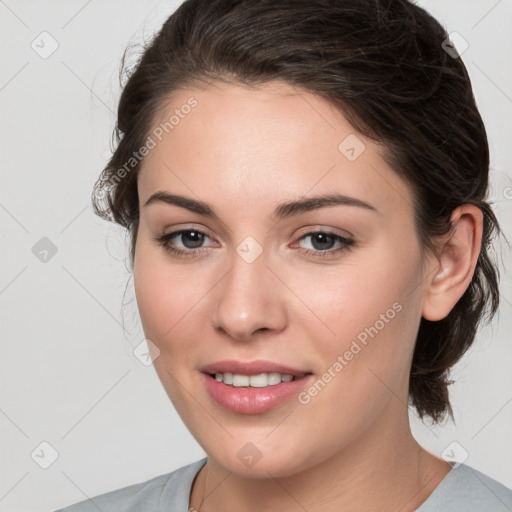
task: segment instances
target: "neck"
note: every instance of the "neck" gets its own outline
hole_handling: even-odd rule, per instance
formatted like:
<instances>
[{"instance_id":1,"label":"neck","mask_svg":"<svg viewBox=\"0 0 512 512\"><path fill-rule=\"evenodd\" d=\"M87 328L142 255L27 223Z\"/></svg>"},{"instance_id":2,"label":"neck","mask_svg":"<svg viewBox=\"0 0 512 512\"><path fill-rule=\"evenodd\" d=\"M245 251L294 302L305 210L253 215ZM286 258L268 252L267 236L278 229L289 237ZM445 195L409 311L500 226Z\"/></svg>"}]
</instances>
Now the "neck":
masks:
<instances>
[{"instance_id":1,"label":"neck","mask_svg":"<svg viewBox=\"0 0 512 512\"><path fill-rule=\"evenodd\" d=\"M376 422L348 446L321 463L289 476L277 478L251 478L231 472L223 467L214 459L210 457L196 479L191 496L191 507L200 512L211 512L221 510L225 512L279 510L283 512L291 512L300 509L316 512L331 510L358 510L388 512L407 512L416 510L428 497L451 469L449 465L425 451L414 439L411 433L407 416L403 417L400 425L385 420Z\"/></svg>"}]
</instances>

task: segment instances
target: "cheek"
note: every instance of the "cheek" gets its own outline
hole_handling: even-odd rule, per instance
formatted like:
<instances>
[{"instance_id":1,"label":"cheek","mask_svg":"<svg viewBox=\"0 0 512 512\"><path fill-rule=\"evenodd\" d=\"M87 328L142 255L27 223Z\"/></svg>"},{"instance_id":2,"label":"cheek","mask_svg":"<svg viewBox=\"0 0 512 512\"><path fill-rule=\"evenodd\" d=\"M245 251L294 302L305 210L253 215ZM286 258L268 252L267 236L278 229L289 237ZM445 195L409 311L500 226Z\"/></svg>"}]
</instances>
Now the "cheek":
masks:
<instances>
[{"instance_id":1,"label":"cheek","mask_svg":"<svg viewBox=\"0 0 512 512\"><path fill-rule=\"evenodd\" d=\"M302 312L298 317L301 331L309 333L309 338L315 341L315 352L319 353L326 368L333 366L339 355L343 357L344 370L350 370L352 379L366 378L370 369L374 369L376 374L382 375L386 382L395 381L401 378L410 361L417 329L421 316L421 302L419 298L420 288L414 293L420 270L420 262L414 252L415 248L411 247L398 258L396 249L383 250L381 246L378 254L371 254L363 259L355 256L346 260L346 265L326 270L322 268L288 277L294 281L292 286L298 297L304 297L307 307L301 304L297 306Z\"/></svg>"},{"instance_id":2,"label":"cheek","mask_svg":"<svg viewBox=\"0 0 512 512\"><path fill-rule=\"evenodd\" d=\"M380 259L382 267L367 265L355 266L322 279L320 270L316 275L303 276L302 288L297 290L297 295L310 298L308 305L323 322L305 313L296 329L308 334L307 338L315 344L308 347L320 362L318 380L300 398L300 403L304 405L303 415L322 418L322 437L336 444L340 439L349 440L363 430L389 405L393 407L406 407L409 370L420 311L418 297L411 293L411 281L416 273L413 263L408 268L394 269L391 260ZM390 272L381 271L386 267L391 268Z\"/></svg>"},{"instance_id":3,"label":"cheek","mask_svg":"<svg viewBox=\"0 0 512 512\"><path fill-rule=\"evenodd\" d=\"M162 248L149 247L143 243L137 246L134 271L134 286L138 307L145 336L155 343L163 354L173 349L173 344L168 342L178 337L186 344L187 330L192 330L196 324L194 320L200 309L201 299L205 293L205 288L197 285L201 282L201 276L197 274L192 282L189 271L183 270L184 266L170 264Z\"/></svg>"},{"instance_id":4,"label":"cheek","mask_svg":"<svg viewBox=\"0 0 512 512\"><path fill-rule=\"evenodd\" d=\"M387 317L395 317L397 306L393 309L394 302L410 301L419 269L414 263L409 266L402 265L398 271L398 265L384 260L382 255L379 255L380 262L376 261L366 263L362 261L355 264L351 262L328 271L320 267L316 270L308 269L301 273L290 273L288 282L298 297L304 299L302 309L316 316L316 327L324 326L326 334L331 330L337 335L350 334L357 334L354 330L361 331L375 323L389 310Z\"/></svg>"},{"instance_id":5,"label":"cheek","mask_svg":"<svg viewBox=\"0 0 512 512\"><path fill-rule=\"evenodd\" d=\"M201 298L206 291L198 287L198 281L191 281L191 276L186 272L180 271L180 266L170 265L165 254L159 254L160 248L146 247L142 244L137 247L134 271L134 284L137 303L145 337L151 341L158 349L158 355L153 361L154 369L169 397L177 410L181 411L182 417L187 419L187 395L182 393L182 384L185 380L183 374L198 363L194 358L200 326L205 325L205 321L199 321L198 316L203 315Z\"/></svg>"}]
</instances>

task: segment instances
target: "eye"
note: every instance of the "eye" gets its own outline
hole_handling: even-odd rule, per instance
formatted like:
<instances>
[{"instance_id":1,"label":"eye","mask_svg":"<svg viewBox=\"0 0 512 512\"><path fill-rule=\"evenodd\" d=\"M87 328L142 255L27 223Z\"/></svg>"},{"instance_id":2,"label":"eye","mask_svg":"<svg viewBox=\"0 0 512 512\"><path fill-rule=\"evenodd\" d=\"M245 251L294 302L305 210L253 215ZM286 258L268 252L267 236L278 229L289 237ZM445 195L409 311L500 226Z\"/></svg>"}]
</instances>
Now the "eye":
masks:
<instances>
[{"instance_id":1,"label":"eye","mask_svg":"<svg viewBox=\"0 0 512 512\"><path fill-rule=\"evenodd\" d=\"M320 258L330 257L343 251L351 250L356 242L353 239L344 237L331 232L321 231L310 231L300 237L299 242L309 240L308 247L300 251L305 255Z\"/></svg>"},{"instance_id":2,"label":"eye","mask_svg":"<svg viewBox=\"0 0 512 512\"><path fill-rule=\"evenodd\" d=\"M205 233L199 229L183 229L154 237L153 240L163 247L168 252L179 257L195 257L209 250L202 245L206 240L211 238ZM317 258L322 258L331 257L343 251L350 250L356 244L354 240L331 232L323 231L310 231L300 237L293 247L298 243L309 240L308 247L298 250L303 254Z\"/></svg>"},{"instance_id":3,"label":"eye","mask_svg":"<svg viewBox=\"0 0 512 512\"><path fill-rule=\"evenodd\" d=\"M166 234L158 236L152 239L161 245L167 252L180 256L196 256L200 253L204 253L205 249L202 245L205 239L209 239L208 234L196 229L182 229Z\"/></svg>"}]
</instances>

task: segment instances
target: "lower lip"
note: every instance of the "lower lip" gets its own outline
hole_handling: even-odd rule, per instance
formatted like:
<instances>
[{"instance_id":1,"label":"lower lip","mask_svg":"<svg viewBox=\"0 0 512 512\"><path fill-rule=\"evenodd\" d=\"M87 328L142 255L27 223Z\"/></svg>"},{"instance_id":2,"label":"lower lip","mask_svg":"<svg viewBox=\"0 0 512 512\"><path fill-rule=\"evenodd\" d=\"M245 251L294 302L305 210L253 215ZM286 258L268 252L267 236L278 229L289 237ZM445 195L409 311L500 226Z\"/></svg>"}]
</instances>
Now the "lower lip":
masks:
<instances>
[{"instance_id":1,"label":"lower lip","mask_svg":"<svg viewBox=\"0 0 512 512\"><path fill-rule=\"evenodd\" d=\"M228 410L236 413L249 415L254 414L259 414L276 408L295 396L315 378L310 374L299 379L261 388L251 387L234 387L218 381L213 377L208 374L202 374L207 390L216 403Z\"/></svg>"}]
</instances>

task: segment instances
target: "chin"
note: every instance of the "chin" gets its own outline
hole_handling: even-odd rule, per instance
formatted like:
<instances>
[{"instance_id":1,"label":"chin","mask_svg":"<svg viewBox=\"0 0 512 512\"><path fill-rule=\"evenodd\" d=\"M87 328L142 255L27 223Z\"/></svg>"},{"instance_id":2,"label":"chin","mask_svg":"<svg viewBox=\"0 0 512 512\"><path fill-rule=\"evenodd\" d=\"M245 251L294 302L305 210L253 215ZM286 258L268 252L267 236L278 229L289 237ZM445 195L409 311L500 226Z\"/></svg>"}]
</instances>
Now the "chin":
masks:
<instances>
[{"instance_id":1,"label":"chin","mask_svg":"<svg viewBox=\"0 0 512 512\"><path fill-rule=\"evenodd\" d=\"M259 449L256 443L246 441L239 449L223 450L215 450L210 452L209 458L214 460L227 471L241 477L258 479L279 478L291 476L304 470L321 461L316 461L311 457L306 457L303 455L297 456L297 446L301 447L301 443L297 443L291 451L279 449L275 447L268 447L265 449ZM240 443L233 442L231 448ZM305 453L302 449L300 453Z\"/></svg>"}]
</instances>

